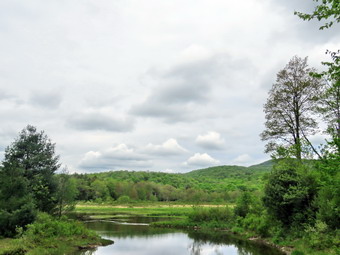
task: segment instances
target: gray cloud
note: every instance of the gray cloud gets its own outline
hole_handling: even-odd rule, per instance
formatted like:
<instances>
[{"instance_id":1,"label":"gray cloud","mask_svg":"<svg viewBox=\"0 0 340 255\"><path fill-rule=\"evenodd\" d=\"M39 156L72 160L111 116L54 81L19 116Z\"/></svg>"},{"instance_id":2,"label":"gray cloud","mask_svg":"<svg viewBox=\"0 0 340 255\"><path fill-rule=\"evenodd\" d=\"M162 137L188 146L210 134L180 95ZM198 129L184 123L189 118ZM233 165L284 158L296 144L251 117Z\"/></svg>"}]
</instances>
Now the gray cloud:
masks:
<instances>
[{"instance_id":1,"label":"gray cloud","mask_svg":"<svg viewBox=\"0 0 340 255\"><path fill-rule=\"evenodd\" d=\"M118 132L127 132L133 130L134 124L133 120L130 118L124 118L120 119L104 114L97 112L90 113L84 113L70 117L68 121L68 125L73 128L79 130L98 130Z\"/></svg>"},{"instance_id":2,"label":"gray cloud","mask_svg":"<svg viewBox=\"0 0 340 255\"><path fill-rule=\"evenodd\" d=\"M3 100L7 100L13 98L13 95L10 94L4 90L0 89L0 101Z\"/></svg>"},{"instance_id":3,"label":"gray cloud","mask_svg":"<svg viewBox=\"0 0 340 255\"><path fill-rule=\"evenodd\" d=\"M32 93L31 94L29 102L35 106L45 108L53 109L58 108L62 101L62 97L60 93L58 92L46 92L36 91Z\"/></svg>"},{"instance_id":4,"label":"gray cloud","mask_svg":"<svg viewBox=\"0 0 340 255\"><path fill-rule=\"evenodd\" d=\"M289 11L294 10L302 12L310 12L315 9L316 4L315 2L308 0L298 0L300 1L292 0L287 0L283 1L277 0L272 0L272 2L274 5L278 5L286 7Z\"/></svg>"},{"instance_id":5,"label":"gray cloud","mask_svg":"<svg viewBox=\"0 0 340 255\"><path fill-rule=\"evenodd\" d=\"M165 71L152 71L148 73L157 84L150 94L143 103L133 106L130 111L133 115L146 117L161 118L167 122L190 121L196 120L201 113L200 111L204 105L209 103L211 99L211 87L225 85L226 79L225 74L235 69L246 66L243 61L235 61L225 54L219 54L196 60L185 63L181 63Z\"/></svg>"},{"instance_id":6,"label":"gray cloud","mask_svg":"<svg viewBox=\"0 0 340 255\"><path fill-rule=\"evenodd\" d=\"M140 170L138 169L186 171L197 168L201 164L231 164L236 161L249 164L268 158L263 152L264 143L260 141L259 134L263 131L264 115L262 109L267 97L267 92L275 81L277 72L282 69L293 55L309 56L310 64L316 67L320 62L330 60L323 51L340 48L340 34L336 32L340 25L325 31L319 31L320 21L303 21L293 14L294 10L310 11L316 3L311 0L276 0L262 1L256 0L230 1L183 1L179 0L165 1L103 1L87 0L50 1L38 0L24 1L0 0L0 118L2 122L0 129L0 161L3 157L1 150L15 139L17 133L29 123L46 132L56 144L63 163L73 170L86 169L105 170L115 168ZM206 135L209 129L218 132L224 140L224 144L210 137L196 141L198 135ZM126 152L108 150L113 144L130 144ZM170 138L175 139L187 152L183 151L175 144L162 144Z\"/></svg>"}]
</instances>

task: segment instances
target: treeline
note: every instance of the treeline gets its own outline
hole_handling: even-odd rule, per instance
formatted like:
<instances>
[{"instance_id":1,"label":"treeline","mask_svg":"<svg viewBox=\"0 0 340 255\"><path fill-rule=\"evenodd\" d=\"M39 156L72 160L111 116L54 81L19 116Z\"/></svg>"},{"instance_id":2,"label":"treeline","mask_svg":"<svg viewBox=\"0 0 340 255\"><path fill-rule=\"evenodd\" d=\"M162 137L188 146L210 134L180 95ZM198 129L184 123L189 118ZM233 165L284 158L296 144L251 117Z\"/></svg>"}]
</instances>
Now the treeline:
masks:
<instances>
[{"instance_id":1,"label":"treeline","mask_svg":"<svg viewBox=\"0 0 340 255\"><path fill-rule=\"evenodd\" d=\"M71 175L71 179L75 184L77 191L76 201L110 202L123 203L137 201L172 201L196 203L203 202L213 202L217 203L226 202L235 202L240 195L245 189L259 194L263 188L264 182L273 164L269 163L265 166L244 167L234 166L223 166L193 171L186 174L173 174L157 172L116 171L92 174L75 174Z\"/></svg>"}]
</instances>

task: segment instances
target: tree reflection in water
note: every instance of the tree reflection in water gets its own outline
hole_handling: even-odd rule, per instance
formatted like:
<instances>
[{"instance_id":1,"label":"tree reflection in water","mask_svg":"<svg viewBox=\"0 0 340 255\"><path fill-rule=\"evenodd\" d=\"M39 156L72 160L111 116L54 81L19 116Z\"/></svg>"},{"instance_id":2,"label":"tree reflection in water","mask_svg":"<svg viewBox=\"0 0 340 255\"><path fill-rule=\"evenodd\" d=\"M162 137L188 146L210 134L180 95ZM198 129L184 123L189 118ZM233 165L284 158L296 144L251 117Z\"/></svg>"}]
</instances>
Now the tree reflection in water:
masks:
<instances>
[{"instance_id":1,"label":"tree reflection in water","mask_svg":"<svg viewBox=\"0 0 340 255\"><path fill-rule=\"evenodd\" d=\"M118 224L111 221L100 221L96 222L87 222L88 227L96 231L104 237L115 241L115 244L105 247L98 247L98 249L93 249L85 251L80 251L74 254L83 255L109 255L113 254L120 255L174 255L172 254L181 255L221 255L225 254L232 255L283 255L280 251L261 244L248 241L231 235L222 231L207 232L201 231L182 231L170 229L164 229L154 228L143 225L134 225Z\"/></svg>"}]
</instances>

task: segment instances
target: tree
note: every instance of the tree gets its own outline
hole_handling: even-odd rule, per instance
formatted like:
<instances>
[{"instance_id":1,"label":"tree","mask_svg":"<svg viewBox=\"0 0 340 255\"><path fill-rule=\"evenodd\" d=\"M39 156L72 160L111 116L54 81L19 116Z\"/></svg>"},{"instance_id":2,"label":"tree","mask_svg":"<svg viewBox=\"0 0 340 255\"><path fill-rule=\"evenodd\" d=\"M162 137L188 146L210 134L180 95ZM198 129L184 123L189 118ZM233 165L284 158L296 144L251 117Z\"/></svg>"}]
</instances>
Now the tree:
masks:
<instances>
[{"instance_id":1,"label":"tree","mask_svg":"<svg viewBox=\"0 0 340 255\"><path fill-rule=\"evenodd\" d=\"M276 151L280 148L285 148L290 147L294 149L293 156L300 160L302 156L302 145L305 142L312 146L307 136L316 132L317 124L315 120L311 115L313 111L315 103L315 99L320 92L322 85L321 79L317 77L308 75L309 73L317 71L313 68L309 68L307 62L307 57L303 59L295 56L288 63L285 68L278 72L276 81L269 93L269 96L264 107L265 116L266 120L265 125L266 129L261 134L262 140L270 142L266 145L266 152L272 152ZM312 147L316 153L318 152Z\"/></svg>"},{"instance_id":2,"label":"tree","mask_svg":"<svg viewBox=\"0 0 340 255\"><path fill-rule=\"evenodd\" d=\"M32 223L36 216L36 212L34 202L32 195L28 190L28 183L27 179L23 177L23 169L18 168L14 167L5 167L0 169L0 236L6 236L11 237L15 235L18 227L24 227L28 224Z\"/></svg>"},{"instance_id":3,"label":"tree","mask_svg":"<svg viewBox=\"0 0 340 255\"><path fill-rule=\"evenodd\" d=\"M28 182L28 190L33 196L37 210L47 212L52 212L56 204L55 194L57 189L57 185L53 176L55 172L61 165L58 163L59 157L55 155L55 146L43 131L37 132L36 128L30 125L22 130L18 137L10 146L6 148L3 163L4 169L23 169L23 176Z\"/></svg>"},{"instance_id":4,"label":"tree","mask_svg":"<svg viewBox=\"0 0 340 255\"><path fill-rule=\"evenodd\" d=\"M316 210L313 206L313 201L317 194L318 184L314 176L307 172L307 170L304 165L295 160L285 160L281 160L275 167L273 172L270 176L264 190L264 195L263 199L264 205L271 216L288 228L294 225L299 227L301 223L306 223L311 218L315 218Z\"/></svg>"},{"instance_id":5,"label":"tree","mask_svg":"<svg viewBox=\"0 0 340 255\"><path fill-rule=\"evenodd\" d=\"M328 70L320 74L316 74L317 76L326 78L326 84L325 88L323 92L319 98L319 104L316 109L323 119L327 124L327 132L332 138L331 144L335 147L338 154L340 154L340 50L337 52L333 52L327 51L327 53L331 54L333 62L323 62L323 64L327 66Z\"/></svg>"},{"instance_id":6,"label":"tree","mask_svg":"<svg viewBox=\"0 0 340 255\"><path fill-rule=\"evenodd\" d=\"M316 19L320 21L320 20L332 18L335 20L328 23L326 23L320 27L321 30L325 28L327 28L331 27L334 23L335 22L340 22L340 4L339 0L323 0L321 1L323 2L316 6L313 12L314 13L309 14L298 12L294 12L295 15L297 15L304 20L308 20ZM314 0L312 1L319 2L319 0L318 0Z\"/></svg>"},{"instance_id":7,"label":"tree","mask_svg":"<svg viewBox=\"0 0 340 255\"><path fill-rule=\"evenodd\" d=\"M64 169L61 174L60 174L56 176L57 182L58 187L56 195L57 204L56 208L56 212L59 218L61 217L64 212L68 212L74 209L75 205L75 198L77 197L78 193L77 187L76 184L76 180L69 175L66 169Z\"/></svg>"},{"instance_id":8,"label":"tree","mask_svg":"<svg viewBox=\"0 0 340 255\"><path fill-rule=\"evenodd\" d=\"M252 202L252 197L249 191L244 191L238 199L235 206L234 211L235 215L245 218L250 211Z\"/></svg>"}]
</instances>

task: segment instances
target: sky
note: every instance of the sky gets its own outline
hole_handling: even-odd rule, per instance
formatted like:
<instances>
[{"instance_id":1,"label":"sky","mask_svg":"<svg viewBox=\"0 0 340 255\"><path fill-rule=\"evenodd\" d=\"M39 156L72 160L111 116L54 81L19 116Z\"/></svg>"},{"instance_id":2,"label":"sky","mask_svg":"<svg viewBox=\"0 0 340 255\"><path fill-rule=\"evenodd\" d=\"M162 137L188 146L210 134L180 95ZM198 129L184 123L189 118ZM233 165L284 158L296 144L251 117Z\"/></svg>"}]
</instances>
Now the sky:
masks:
<instances>
[{"instance_id":1,"label":"sky","mask_svg":"<svg viewBox=\"0 0 340 255\"><path fill-rule=\"evenodd\" d=\"M30 124L45 132L56 145L56 152L60 157L60 162L71 172L85 173L112 170L134 170L170 172L183 172L218 165L250 165L260 163L271 158L263 152L265 143L258 136L264 129L264 119L263 106L277 74L293 56L308 57L309 65L322 71L321 61L328 61L330 57L324 54L327 49L336 50L340 48L340 28L339 23L327 30L319 31L320 24L316 21L304 22L293 14L295 10L305 12L313 10L314 2L310 0L245 0L241 1L219 0L50 0L0 0L0 161L4 156L5 148L13 142L23 128ZM321 141L321 136L317 135L311 139L316 143Z\"/></svg>"}]
</instances>

